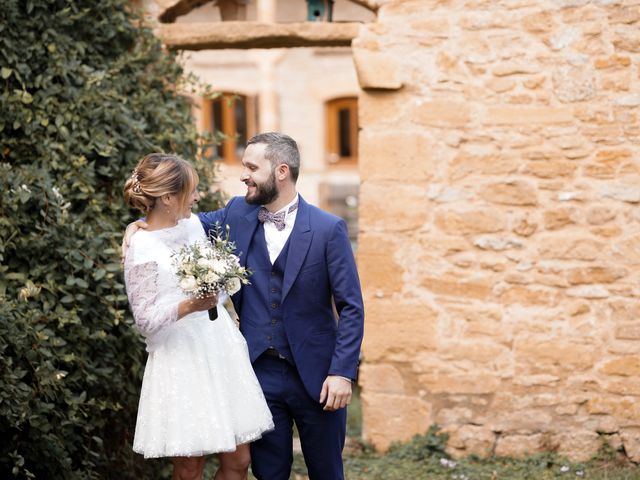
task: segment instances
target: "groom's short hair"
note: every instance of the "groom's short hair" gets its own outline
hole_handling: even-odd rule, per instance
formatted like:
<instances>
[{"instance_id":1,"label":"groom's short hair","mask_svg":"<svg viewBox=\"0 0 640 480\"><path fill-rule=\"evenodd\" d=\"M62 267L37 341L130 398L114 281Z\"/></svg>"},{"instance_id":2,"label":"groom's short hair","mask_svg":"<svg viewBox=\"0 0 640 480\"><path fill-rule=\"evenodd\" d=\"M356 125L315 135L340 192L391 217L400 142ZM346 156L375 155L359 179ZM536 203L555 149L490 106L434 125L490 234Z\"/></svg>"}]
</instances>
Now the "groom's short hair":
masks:
<instances>
[{"instance_id":1,"label":"groom's short hair","mask_svg":"<svg viewBox=\"0 0 640 480\"><path fill-rule=\"evenodd\" d=\"M281 163L288 165L291 175L293 181L296 182L299 174L300 164L300 156L297 144L293 138L285 134L277 132L267 132L258 134L254 136L247 142L247 146L253 144L266 144L265 154L265 158L271 162L272 168Z\"/></svg>"}]
</instances>

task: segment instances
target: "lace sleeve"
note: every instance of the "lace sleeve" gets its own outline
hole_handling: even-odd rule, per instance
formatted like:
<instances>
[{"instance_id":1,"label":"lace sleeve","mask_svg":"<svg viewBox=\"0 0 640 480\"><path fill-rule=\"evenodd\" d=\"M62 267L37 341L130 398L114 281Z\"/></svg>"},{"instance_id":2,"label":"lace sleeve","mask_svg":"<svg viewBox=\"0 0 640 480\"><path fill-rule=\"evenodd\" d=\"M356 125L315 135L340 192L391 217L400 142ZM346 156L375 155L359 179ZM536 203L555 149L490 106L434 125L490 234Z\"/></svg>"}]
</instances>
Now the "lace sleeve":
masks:
<instances>
[{"instance_id":1,"label":"lace sleeve","mask_svg":"<svg viewBox=\"0 0 640 480\"><path fill-rule=\"evenodd\" d=\"M154 261L131 266L125 269L125 281L127 294L136 324L141 332L146 337L151 337L164 327L178 320L178 303L167 304L158 298L158 265Z\"/></svg>"}]
</instances>

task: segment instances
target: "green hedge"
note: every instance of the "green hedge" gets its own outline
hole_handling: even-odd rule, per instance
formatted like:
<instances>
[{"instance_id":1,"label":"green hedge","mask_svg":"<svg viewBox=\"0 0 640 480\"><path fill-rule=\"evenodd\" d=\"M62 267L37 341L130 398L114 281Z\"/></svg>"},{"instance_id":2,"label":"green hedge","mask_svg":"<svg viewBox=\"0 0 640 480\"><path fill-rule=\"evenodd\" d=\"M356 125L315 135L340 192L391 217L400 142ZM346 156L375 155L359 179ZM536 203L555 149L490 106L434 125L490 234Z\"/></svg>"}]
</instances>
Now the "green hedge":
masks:
<instances>
[{"instance_id":1,"label":"green hedge","mask_svg":"<svg viewBox=\"0 0 640 480\"><path fill-rule=\"evenodd\" d=\"M211 180L211 169L200 155L202 140L194 129L189 101L175 90L190 87L173 55L164 52L149 28L139 28L140 20L124 0L3 0L0 10L0 434L0 478L156 478L164 462L145 462L130 451L141 379L146 354L140 336L133 330L124 290L118 249L124 226L136 215L123 206L122 185L137 161L149 151L173 151L192 161L198 158L205 179ZM207 209L220 199L210 198Z\"/></svg>"}]
</instances>

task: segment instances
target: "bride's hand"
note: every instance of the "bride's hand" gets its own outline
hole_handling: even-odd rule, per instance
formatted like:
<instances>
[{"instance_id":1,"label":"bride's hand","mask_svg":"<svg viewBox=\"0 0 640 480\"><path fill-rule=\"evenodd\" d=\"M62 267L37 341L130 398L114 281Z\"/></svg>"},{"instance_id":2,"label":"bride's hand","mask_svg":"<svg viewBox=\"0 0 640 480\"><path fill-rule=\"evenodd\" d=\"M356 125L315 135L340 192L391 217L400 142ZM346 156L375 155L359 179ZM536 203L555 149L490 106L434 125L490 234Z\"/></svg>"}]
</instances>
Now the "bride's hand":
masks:
<instances>
[{"instance_id":1,"label":"bride's hand","mask_svg":"<svg viewBox=\"0 0 640 480\"><path fill-rule=\"evenodd\" d=\"M129 247L131 237L140 229L148 229L148 224L142 220L138 220L129 224L126 228L125 233L123 237L121 248L121 262L124 262L125 257Z\"/></svg>"},{"instance_id":2,"label":"bride's hand","mask_svg":"<svg viewBox=\"0 0 640 480\"><path fill-rule=\"evenodd\" d=\"M207 311L213 309L217 305L218 299L218 294L214 294L210 296L202 298L192 298L184 301L180 303L179 310L179 318L188 314L200 311Z\"/></svg>"}]
</instances>

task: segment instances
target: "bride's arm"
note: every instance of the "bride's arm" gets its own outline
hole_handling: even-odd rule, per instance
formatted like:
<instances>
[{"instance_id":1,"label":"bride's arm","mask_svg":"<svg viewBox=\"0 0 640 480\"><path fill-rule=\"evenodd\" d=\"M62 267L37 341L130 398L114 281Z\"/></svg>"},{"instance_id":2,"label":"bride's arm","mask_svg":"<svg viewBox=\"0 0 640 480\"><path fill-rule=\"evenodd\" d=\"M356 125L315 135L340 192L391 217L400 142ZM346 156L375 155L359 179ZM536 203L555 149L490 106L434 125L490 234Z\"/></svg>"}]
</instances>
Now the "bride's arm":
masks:
<instances>
[{"instance_id":1,"label":"bride's arm","mask_svg":"<svg viewBox=\"0 0 640 480\"><path fill-rule=\"evenodd\" d=\"M157 284L158 274L158 267L156 262L147 262L125 268L125 281L127 293L136 324L143 335L148 336L153 335L166 326L177 321L181 318L192 313L213 308L217 302L216 296L199 299L189 299L178 302L168 302L159 297Z\"/></svg>"}]
</instances>

